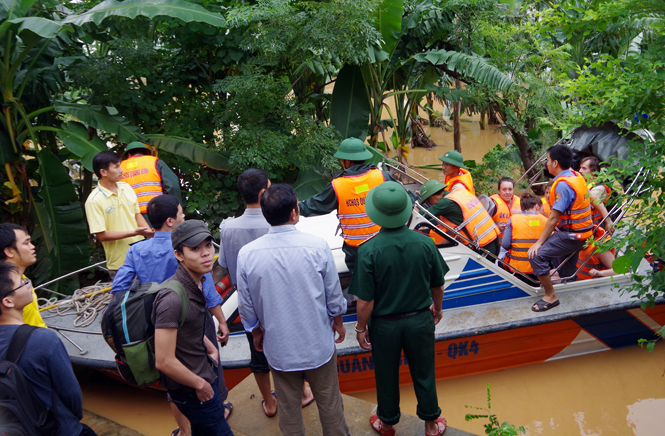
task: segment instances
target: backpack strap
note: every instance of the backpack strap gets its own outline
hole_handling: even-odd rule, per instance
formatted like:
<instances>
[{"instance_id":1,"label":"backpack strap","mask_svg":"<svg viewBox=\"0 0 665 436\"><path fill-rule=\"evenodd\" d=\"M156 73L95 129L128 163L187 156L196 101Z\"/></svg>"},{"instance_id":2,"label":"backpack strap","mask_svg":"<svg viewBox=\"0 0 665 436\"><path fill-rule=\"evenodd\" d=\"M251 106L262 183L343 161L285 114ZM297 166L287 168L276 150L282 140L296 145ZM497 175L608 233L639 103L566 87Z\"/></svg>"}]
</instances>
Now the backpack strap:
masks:
<instances>
[{"instance_id":1,"label":"backpack strap","mask_svg":"<svg viewBox=\"0 0 665 436\"><path fill-rule=\"evenodd\" d=\"M14 332L7 351L5 360L9 361L16 364L20 358L26 346L30 336L39 327L23 324Z\"/></svg>"},{"instance_id":2,"label":"backpack strap","mask_svg":"<svg viewBox=\"0 0 665 436\"><path fill-rule=\"evenodd\" d=\"M189 309L189 298L185 289L183 285L179 281L171 279L159 285L161 289L168 289L172 290L177 293L180 298L181 302L181 313L179 321L178 328L182 327Z\"/></svg>"}]
</instances>

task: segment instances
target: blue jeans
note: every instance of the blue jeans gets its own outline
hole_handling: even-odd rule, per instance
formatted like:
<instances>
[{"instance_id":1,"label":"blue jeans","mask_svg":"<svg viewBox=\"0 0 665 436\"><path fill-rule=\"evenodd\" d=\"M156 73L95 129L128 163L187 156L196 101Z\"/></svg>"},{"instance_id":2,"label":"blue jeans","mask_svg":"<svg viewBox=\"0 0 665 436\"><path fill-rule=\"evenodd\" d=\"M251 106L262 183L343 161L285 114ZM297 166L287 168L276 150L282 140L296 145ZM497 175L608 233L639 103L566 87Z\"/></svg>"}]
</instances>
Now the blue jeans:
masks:
<instances>
[{"instance_id":1,"label":"blue jeans","mask_svg":"<svg viewBox=\"0 0 665 436\"><path fill-rule=\"evenodd\" d=\"M195 392L189 393L170 391L169 393L172 401L190 422L192 432L192 436L234 436L224 416L225 413L222 401L218 394L217 382L211 385L214 391L213 398L205 402L201 402L198 398Z\"/></svg>"}]
</instances>

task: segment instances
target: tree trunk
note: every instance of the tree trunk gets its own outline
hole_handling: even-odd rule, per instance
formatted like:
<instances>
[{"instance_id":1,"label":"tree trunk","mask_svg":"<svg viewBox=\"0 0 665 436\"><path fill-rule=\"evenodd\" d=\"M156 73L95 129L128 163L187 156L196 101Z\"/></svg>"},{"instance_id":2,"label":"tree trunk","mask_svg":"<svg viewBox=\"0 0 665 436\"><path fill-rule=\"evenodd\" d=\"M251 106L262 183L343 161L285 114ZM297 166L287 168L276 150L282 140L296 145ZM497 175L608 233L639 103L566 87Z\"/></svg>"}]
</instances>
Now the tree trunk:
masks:
<instances>
[{"instance_id":1,"label":"tree trunk","mask_svg":"<svg viewBox=\"0 0 665 436\"><path fill-rule=\"evenodd\" d=\"M508 128L519 150L521 158L525 171L532 167L535 162L534 152L529 143L527 136L513 129ZM537 195L542 195L544 191L542 186L536 186L531 188ZM529 179L537 173L538 168L535 168L526 175Z\"/></svg>"},{"instance_id":2,"label":"tree trunk","mask_svg":"<svg viewBox=\"0 0 665 436\"><path fill-rule=\"evenodd\" d=\"M486 128L485 120L486 116L486 112L485 110L481 110L480 113L480 120L479 122L480 130L485 130Z\"/></svg>"},{"instance_id":3,"label":"tree trunk","mask_svg":"<svg viewBox=\"0 0 665 436\"><path fill-rule=\"evenodd\" d=\"M453 119L454 135L454 149L461 153L461 127L460 123L461 111L461 102L457 102L453 103L453 113L454 121ZM455 84L456 88L461 88L461 82L457 79L455 79Z\"/></svg>"}]
</instances>

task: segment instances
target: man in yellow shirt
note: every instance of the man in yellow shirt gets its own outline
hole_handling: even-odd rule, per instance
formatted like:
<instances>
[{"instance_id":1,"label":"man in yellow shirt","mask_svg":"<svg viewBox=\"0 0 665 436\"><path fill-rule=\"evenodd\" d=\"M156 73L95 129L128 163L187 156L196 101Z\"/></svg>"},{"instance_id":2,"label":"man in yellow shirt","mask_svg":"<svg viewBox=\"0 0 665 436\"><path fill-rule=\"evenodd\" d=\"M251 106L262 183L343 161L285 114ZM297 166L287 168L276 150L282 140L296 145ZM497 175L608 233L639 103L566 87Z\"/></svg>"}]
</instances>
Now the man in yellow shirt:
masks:
<instances>
[{"instance_id":1,"label":"man in yellow shirt","mask_svg":"<svg viewBox=\"0 0 665 436\"><path fill-rule=\"evenodd\" d=\"M0 226L0 262L5 262L10 263L16 266L23 279L26 279L24 272L26 268L36 262L36 253L34 245L31 242L31 238L26 228L12 223L2 223ZM23 308L23 318L25 323L31 325L39 327L47 327L40 315L36 292L32 289L33 302Z\"/></svg>"},{"instance_id":2,"label":"man in yellow shirt","mask_svg":"<svg viewBox=\"0 0 665 436\"><path fill-rule=\"evenodd\" d=\"M91 193L85 203L86 214L90 232L95 235L104 247L109 273L113 279L119 267L124 263L126 254L131 244L154 234L154 230L150 228L140 212L137 196L130 185L120 181L122 177L121 158L112 151L104 151L97 154L93 160L93 169L98 178L98 185Z\"/></svg>"}]
</instances>

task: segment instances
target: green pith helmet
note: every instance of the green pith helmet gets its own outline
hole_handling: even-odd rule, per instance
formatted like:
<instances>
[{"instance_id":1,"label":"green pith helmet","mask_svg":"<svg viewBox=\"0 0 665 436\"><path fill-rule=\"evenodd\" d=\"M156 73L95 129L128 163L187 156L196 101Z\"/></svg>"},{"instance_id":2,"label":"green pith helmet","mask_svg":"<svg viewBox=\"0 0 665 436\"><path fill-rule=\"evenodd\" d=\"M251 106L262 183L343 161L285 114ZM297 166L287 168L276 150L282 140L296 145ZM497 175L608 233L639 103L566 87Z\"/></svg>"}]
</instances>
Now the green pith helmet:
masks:
<instances>
[{"instance_id":1,"label":"green pith helmet","mask_svg":"<svg viewBox=\"0 0 665 436\"><path fill-rule=\"evenodd\" d=\"M420 189L420 193L421 201L425 202L429 197L446 188L447 185L442 183L439 180L433 179L429 180L422 185Z\"/></svg>"},{"instance_id":2,"label":"green pith helmet","mask_svg":"<svg viewBox=\"0 0 665 436\"><path fill-rule=\"evenodd\" d=\"M141 142L135 141L128 144L125 150L125 152L129 152L130 150L139 149L143 149L150 150L150 148Z\"/></svg>"},{"instance_id":3,"label":"green pith helmet","mask_svg":"<svg viewBox=\"0 0 665 436\"><path fill-rule=\"evenodd\" d=\"M373 158L373 154L369 151L363 141L357 138L348 138L342 141L337 151L334 155L335 158L340 159L344 159L354 161L362 161Z\"/></svg>"},{"instance_id":4,"label":"green pith helmet","mask_svg":"<svg viewBox=\"0 0 665 436\"><path fill-rule=\"evenodd\" d=\"M367 195L365 204L367 216L376 224L386 228L395 228L400 227L406 223L411 215L412 209L412 202L403 186L397 182L391 181L387 181L373 188Z\"/></svg>"},{"instance_id":5,"label":"green pith helmet","mask_svg":"<svg viewBox=\"0 0 665 436\"><path fill-rule=\"evenodd\" d=\"M442 156L438 159L444 162L461 168L468 169L464 164L463 158L462 154L454 150L452 150L447 152Z\"/></svg>"}]
</instances>

